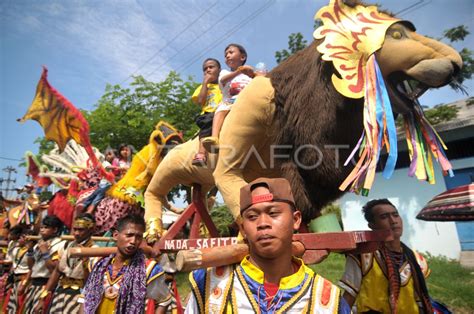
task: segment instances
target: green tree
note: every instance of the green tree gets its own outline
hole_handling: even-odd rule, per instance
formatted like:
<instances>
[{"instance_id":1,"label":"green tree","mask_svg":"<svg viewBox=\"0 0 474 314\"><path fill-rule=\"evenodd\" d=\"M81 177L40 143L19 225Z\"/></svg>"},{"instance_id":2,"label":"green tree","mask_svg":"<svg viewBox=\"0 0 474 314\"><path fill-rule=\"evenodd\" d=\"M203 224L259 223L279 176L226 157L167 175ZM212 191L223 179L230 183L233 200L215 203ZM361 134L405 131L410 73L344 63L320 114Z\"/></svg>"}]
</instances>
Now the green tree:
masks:
<instances>
[{"instance_id":1,"label":"green tree","mask_svg":"<svg viewBox=\"0 0 474 314\"><path fill-rule=\"evenodd\" d=\"M471 79L474 71L474 64L473 51L467 48L462 48L459 52L462 58L463 62L463 67L460 72L455 81L449 84L453 89L458 90L465 91L461 84L465 81ZM455 27L445 30L443 38L448 39L451 44L458 41L463 41L470 33L467 26L463 25Z\"/></svg>"},{"instance_id":2,"label":"green tree","mask_svg":"<svg viewBox=\"0 0 474 314\"><path fill-rule=\"evenodd\" d=\"M94 109L90 111L81 110L90 126L90 137L92 145L103 151L108 147L116 148L122 143L133 145L138 150L148 143L149 137L155 126L161 119L170 123L183 133L185 139L190 138L198 129L194 122L194 118L200 111L199 107L191 102L191 96L198 84L193 81L191 77L184 81L176 72L170 72L162 82L151 82L140 76L136 76L128 89L119 85L107 85L104 94L99 100ZM34 142L39 145L38 161L43 154L52 150L55 142L47 140L43 137L39 137ZM20 166L27 166L24 161Z\"/></svg>"},{"instance_id":3,"label":"green tree","mask_svg":"<svg viewBox=\"0 0 474 314\"><path fill-rule=\"evenodd\" d=\"M285 60L290 56L298 51L299 51L303 49L307 46L307 40L304 39L302 34L300 32L296 33L293 33L289 35L288 46L288 50L286 49L281 50L276 52L275 53L276 63L280 63Z\"/></svg>"},{"instance_id":4,"label":"green tree","mask_svg":"<svg viewBox=\"0 0 474 314\"><path fill-rule=\"evenodd\" d=\"M440 123L449 121L453 119L457 116L459 109L456 105L445 105L441 104L435 106L431 109L425 110L425 115L432 125L435 125Z\"/></svg>"},{"instance_id":5,"label":"green tree","mask_svg":"<svg viewBox=\"0 0 474 314\"><path fill-rule=\"evenodd\" d=\"M299 32L293 33L289 35L288 45L288 49L283 49L279 51L275 52L276 63L280 63L285 60L290 56L295 53L307 47L307 40L305 40L303 34ZM322 25L321 20L318 19L314 21L313 29L315 30Z\"/></svg>"},{"instance_id":6,"label":"green tree","mask_svg":"<svg viewBox=\"0 0 474 314\"><path fill-rule=\"evenodd\" d=\"M428 120L432 125L436 125L445 122L447 122L457 117L457 115L459 108L455 105L442 104L438 104L431 108L423 107L425 115ZM399 115L396 120L396 126L400 128L403 126L403 116ZM469 105L469 99L466 104Z\"/></svg>"},{"instance_id":7,"label":"green tree","mask_svg":"<svg viewBox=\"0 0 474 314\"><path fill-rule=\"evenodd\" d=\"M213 207L210 211L210 215L221 237L227 237L231 236L230 232L229 227L234 221L232 214L231 215L229 208L225 205L226 204L222 205L217 204L217 205Z\"/></svg>"},{"instance_id":8,"label":"green tree","mask_svg":"<svg viewBox=\"0 0 474 314\"><path fill-rule=\"evenodd\" d=\"M107 85L105 93L100 99L94 109L84 114L90 125L91 144L102 150L109 146L115 148L123 142L132 145L137 149L141 149L148 141L149 136L158 121L164 120L175 126L178 130L182 131L185 138L190 138L197 130L197 126L192 122L201 109L190 101L191 96L197 85L190 77L186 82L175 72L171 72L162 82L151 82L140 76L135 77L129 88L125 88L118 85Z\"/></svg>"},{"instance_id":9,"label":"green tree","mask_svg":"<svg viewBox=\"0 0 474 314\"><path fill-rule=\"evenodd\" d=\"M444 36L444 38L448 38L451 42L462 41L471 33L468 30L467 26L464 25L460 25L446 30L443 32Z\"/></svg>"}]
</instances>

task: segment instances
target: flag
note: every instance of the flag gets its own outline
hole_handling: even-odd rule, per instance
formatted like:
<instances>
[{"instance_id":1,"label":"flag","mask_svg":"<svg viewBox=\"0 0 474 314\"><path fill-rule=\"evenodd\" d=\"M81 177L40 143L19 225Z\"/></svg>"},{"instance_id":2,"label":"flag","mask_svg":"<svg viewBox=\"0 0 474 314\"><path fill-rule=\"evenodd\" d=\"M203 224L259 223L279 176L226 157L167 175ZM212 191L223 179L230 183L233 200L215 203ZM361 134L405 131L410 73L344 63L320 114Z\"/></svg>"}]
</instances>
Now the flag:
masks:
<instances>
[{"instance_id":1,"label":"flag","mask_svg":"<svg viewBox=\"0 0 474 314\"><path fill-rule=\"evenodd\" d=\"M97 159L90 144L89 129L88 123L81 112L68 100L49 84L47 77L48 70L43 66L43 72L37 87L35 97L30 107L24 116L17 121L24 122L27 120L36 120L42 127L45 133L46 139L56 142L61 152L63 152L69 140L73 139L80 145L84 147L93 165L99 167L103 175L109 180L113 180L113 175L105 171Z\"/></svg>"}]
</instances>

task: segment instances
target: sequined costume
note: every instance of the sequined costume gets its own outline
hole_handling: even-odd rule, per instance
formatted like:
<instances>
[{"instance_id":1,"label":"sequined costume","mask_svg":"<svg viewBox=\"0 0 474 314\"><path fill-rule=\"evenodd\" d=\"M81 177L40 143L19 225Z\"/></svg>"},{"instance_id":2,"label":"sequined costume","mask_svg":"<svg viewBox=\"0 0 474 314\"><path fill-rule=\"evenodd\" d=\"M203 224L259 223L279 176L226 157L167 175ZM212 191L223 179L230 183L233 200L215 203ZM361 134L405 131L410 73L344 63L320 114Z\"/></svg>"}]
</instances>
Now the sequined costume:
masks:
<instances>
[{"instance_id":1,"label":"sequined costume","mask_svg":"<svg viewBox=\"0 0 474 314\"><path fill-rule=\"evenodd\" d=\"M264 287L264 273L257 267L250 262L247 255L240 264L217 268L200 269L192 272L189 277L192 285L192 295L186 308L186 313L350 313L350 309L344 299L340 298L340 291L338 287L314 272L304 264L302 260L296 258L292 259L299 269L293 274L281 279L279 289L272 298L268 300Z\"/></svg>"}]
</instances>

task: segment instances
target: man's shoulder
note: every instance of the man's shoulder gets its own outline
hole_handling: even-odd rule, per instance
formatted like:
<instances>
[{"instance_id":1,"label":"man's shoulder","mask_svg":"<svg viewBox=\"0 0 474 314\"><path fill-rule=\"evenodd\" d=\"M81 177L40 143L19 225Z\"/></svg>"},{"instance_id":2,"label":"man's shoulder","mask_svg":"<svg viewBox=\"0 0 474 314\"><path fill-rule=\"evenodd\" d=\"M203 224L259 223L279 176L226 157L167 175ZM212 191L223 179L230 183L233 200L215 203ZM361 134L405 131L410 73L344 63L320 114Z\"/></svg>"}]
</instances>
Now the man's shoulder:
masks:
<instances>
[{"instance_id":1,"label":"man's shoulder","mask_svg":"<svg viewBox=\"0 0 474 314\"><path fill-rule=\"evenodd\" d=\"M87 267L89 271L90 272L92 273L96 271L98 265L104 263L106 259L110 259L112 257L110 256L103 256L105 257L101 257L91 258L89 259Z\"/></svg>"},{"instance_id":2,"label":"man's shoulder","mask_svg":"<svg viewBox=\"0 0 474 314\"><path fill-rule=\"evenodd\" d=\"M414 250L413 249L414 254L422 272L425 278L426 278L430 275L431 271L429 268L428 263L425 257L420 253Z\"/></svg>"},{"instance_id":3,"label":"man's shoulder","mask_svg":"<svg viewBox=\"0 0 474 314\"><path fill-rule=\"evenodd\" d=\"M57 251L61 249L63 249L67 246L68 242L69 241L64 240L59 237L52 238L50 246L52 251Z\"/></svg>"},{"instance_id":4,"label":"man's shoulder","mask_svg":"<svg viewBox=\"0 0 474 314\"><path fill-rule=\"evenodd\" d=\"M199 93L199 92L202 88L203 84L199 84L196 88L194 93Z\"/></svg>"},{"instance_id":5,"label":"man's shoulder","mask_svg":"<svg viewBox=\"0 0 474 314\"><path fill-rule=\"evenodd\" d=\"M327 292L327 293L334 289L335 289L338 291L339 291L339 287L335 284L333 283L329 280L317 273L314 273L314 284L319 285L321 285L323 291Z\"/></svg>"},{"instance_id":6,"label":"man's shoulder","mask_svg":"<svg viewBox=\"0 0 474 314\"><path fill-rule=\"evenodd\" d=\"M147 283L149 283L160 276L164 274L164 271L162 267L156 260L152 259L146 259L145 264L146 273Z\"/></svg>"},{"instance_id":7,"label":"man's shoulder","mask_svg":"<svg viewBox=\"0 0 474 314\"><path fill-rule=\"evenodd\" d=\"M189 275L189 280L193 289L198 289L203 293L207 285L211 282L215 285L221 282L228 281L231 277L230 275L232 274L237 264L233 264L235 265L231 265L216 267L203 268L192 271Z\"/></svg>"},{"instance_id":8,"label":"man's shoulder","mask_svg":"<svg viewBox=\"0 0 474 314\"><path fill-rule=\"evenodd\" d=\"M338 312L349 313L350 311L349 307L341 297L341 292L340 288L329 280L325 278L318 274L315 274L312 288L313 294L315 297L313 306L316 308L328 308L342 310Z\"/></svg>"},{"instance_id":9,"label":"man's shoulder","mask_svg":"<svg viewBox=\"0 0 474 314\"><path fill-rule=\"evenodd\" d=\"M195 281L202 281L206 279L206 277L212 276L215 277L225 279L227 275L231 273L235 268L238 264L234 264L232 265L223 266L217 267L202 268L194 270L190 274L190 278L193 277Z\"/></svg>"}]
</instances>

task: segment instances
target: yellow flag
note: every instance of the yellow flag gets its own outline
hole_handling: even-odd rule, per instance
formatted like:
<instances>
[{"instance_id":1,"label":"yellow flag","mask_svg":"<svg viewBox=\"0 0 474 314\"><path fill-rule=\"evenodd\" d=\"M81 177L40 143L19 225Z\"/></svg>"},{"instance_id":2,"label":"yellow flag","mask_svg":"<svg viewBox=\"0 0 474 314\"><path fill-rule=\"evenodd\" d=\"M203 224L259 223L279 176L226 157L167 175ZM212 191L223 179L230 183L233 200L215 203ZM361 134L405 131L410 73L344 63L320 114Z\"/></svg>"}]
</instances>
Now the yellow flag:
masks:
<instances>
[{"instance_id":1,"label":"yellow flag","mask_svg":"<svg viewBox=\"0 0 474 314\"><path fill-rule=\"evenodd\" d=\"M37 86L35 98L27 112L19 121L23 122L30 119L35 120L41 125L44 130L46 138L57 143L61 152L65 149L67 143L70 139L74 139L77 143L86 148L89 144L89 126L87 122L80 111L72 105L69 101L50 85L47 79L47 69L43 67L43 73Z\"/></svg>"}]
</instances>

